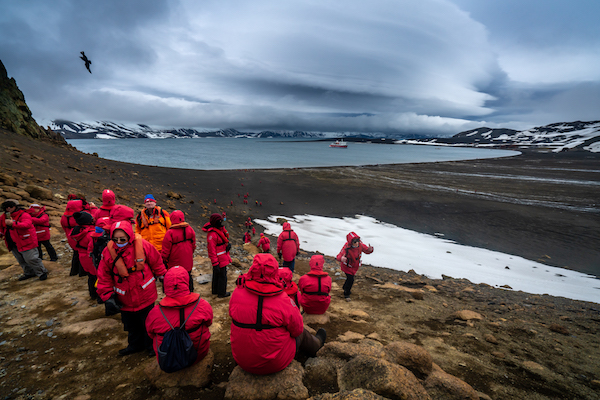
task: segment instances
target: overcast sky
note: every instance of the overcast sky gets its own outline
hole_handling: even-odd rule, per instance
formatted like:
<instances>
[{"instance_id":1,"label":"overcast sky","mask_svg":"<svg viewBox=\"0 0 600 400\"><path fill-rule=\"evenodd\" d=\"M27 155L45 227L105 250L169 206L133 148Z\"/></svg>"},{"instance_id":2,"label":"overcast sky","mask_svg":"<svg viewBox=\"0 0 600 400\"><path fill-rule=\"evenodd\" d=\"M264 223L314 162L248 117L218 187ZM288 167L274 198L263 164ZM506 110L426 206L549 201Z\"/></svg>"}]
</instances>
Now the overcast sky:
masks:
<instances>
[{"instance_id":1,"label":"overcast sky","mask_svg":"<svg viewBox=\"0 0 600 400\"><path fill-rule=\"evenodd\" d=\"M332 132L428 133L448 135L482 126L524 129L556 122L600 119L600 1L596 0L255 0L251 1L231 0L104 0L100 1L68 0L0 0L0 57L10 76L15 78L37 122L46 125L55 119L89 122L105 120L131 124L140 123L158 127L229 128L252 131L274 129ZM90 75L79 58L82 49L92 62Z\"/></svg>"}]
</instances>

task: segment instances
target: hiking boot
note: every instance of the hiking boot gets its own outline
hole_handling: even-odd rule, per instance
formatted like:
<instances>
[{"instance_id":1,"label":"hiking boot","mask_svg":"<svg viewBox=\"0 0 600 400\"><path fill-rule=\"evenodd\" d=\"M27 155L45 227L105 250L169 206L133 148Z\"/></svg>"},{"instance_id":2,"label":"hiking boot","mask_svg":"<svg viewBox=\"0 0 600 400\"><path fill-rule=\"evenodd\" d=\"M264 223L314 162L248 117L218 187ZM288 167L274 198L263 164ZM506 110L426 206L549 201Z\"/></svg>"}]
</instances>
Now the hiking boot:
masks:
<instances>
[{"instance_id":1,"label":"hiking boot","mask_svg":"<svg viewBox=\"0 0 600 400\"><path fill-rule=\"evenodd\" d=\"M144 348L134 349L136 348L127 347L118 351L118 354L122 356L128 355L140 352L144 350Z\"/></svg>"},{"instance_id":2,"label":"hiking boot","mask_svg":"<svg viewBox=\"0 0 600 400\"><path fill-rule=\"evenodd\" d=\"M326 333L325 329L321 328L316 332L315 336L321 340L321 347L325 344L326 338Z\"/></svg>"},{"instance_id":3,"label":"hiking boot","mask_svg":"<svg viewBox=\"0 0 600 400\"><path fill-rule=\"evenodd\" d=\"M220 294L216 297L221 298L225 298L230 296L231 294L230 292L226 292L226 293L222 295Z\"/></svg>"},{"instance_id":4,"label":"hiking boot","mask_svg":"<svg viewBox=\"0 0 600 400\"><path fill-rule=\"evenodd\" d=\"M23 281L32 278L36 277L36 275L34 274L31 275L27 274L23 274L18 277L18 281Z\"/></svg>"},{"instance_id":5,"label":"hiking boot","mask_svg":"<svg viewBox=\"0 0 600 400\"><path fill-rule=\"evenodd\" d=\"M48 276L48 273L47 272L43 273L43 274L39 276L39 280L42 281L46 280Z\"/></svg>"},{"instance_id":6,"label":"hiking boot","mask_svg":"<svg viewBox=\"0 0 600 400\"><path fill-rule=\"evenodd\" d=\"M155 349L148 349L147 351L147 355L150 357L155 357L156 355L155 351L153 350Z\"/></svg>"},{"instance_id":7,"label":"hiking boot","mask_svg":"<svg viewBox=\"0 0 600 400\"><path fill-rule=\"evenodd\" d=\"M345 301L350 302L351 300L352 299L348 296L349 297L345 297Z\"/></svg>"}]
</instances>

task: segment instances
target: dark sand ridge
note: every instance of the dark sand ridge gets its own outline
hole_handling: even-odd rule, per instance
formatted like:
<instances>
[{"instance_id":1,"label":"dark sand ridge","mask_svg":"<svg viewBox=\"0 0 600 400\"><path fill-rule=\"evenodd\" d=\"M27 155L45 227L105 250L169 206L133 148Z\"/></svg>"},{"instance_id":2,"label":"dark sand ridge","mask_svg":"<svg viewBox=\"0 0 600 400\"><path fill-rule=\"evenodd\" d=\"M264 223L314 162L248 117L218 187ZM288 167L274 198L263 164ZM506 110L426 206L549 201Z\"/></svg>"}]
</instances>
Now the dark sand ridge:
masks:
<instances>
[{"instance_id":1,"label":"dark sand ridge","mask_svg":"<svg viewBox=\"0 0 600 400\"><path fill-rule=\"evenodd\" d=\"M428 233L443 232L446 238L583 271L598 265L599 222L597 200L600 193L597 185L572 182L599 182L598 156L587 154L531 154L505 159L391 166L253 171L196 171L149 167L109 161L2 132L0 136L0 172L50 188L63 196L72 191L81 192L95 202L104 188L114 189L121 203L140 206L146 193L153 193L161 205L183 210L196 229L206 221L210 213L222 209L228 213L229 229L239 244L246 216L265 218L270 215L317 214L331 216L350 216L361 213L402 227ZM494 398L594 398L600 383L597 304L495 289L463 280L430 280L413 274L363 266L357 277L354 302L341 302L339 288L334 293L331 310L332 322L324 326L333 341L349 330L366 335L376 332L384 342L401 339L424 346L442 368ZM138 355L123 359L114 357L126 337L116 318L103 318L103 311L87 300L84 280L67 276L69 253L64 250L60 233L54 239L60 252L66 255L57 263L48 263L51 274L47 282L15 281L17 265L3 270L0 282L0 318L6 322L0 348L0 393L18 398L14 393L44 392L40 397L84 393L92 398L106 398L110 392L134 399L178 398L148 388L146 379L132 386L127 377L132 373L140 374L146 359ZM214 307L216 326L210 344L215 354L214 385L201 393L203 398L222 398L223 386L234 366L228 344L227 303L212 298L203 284L197 289ZM115 322L97 335L80 336L61 330L77 321ZM482 322L456 322L451 313L463 309L475 310L486 317ZM473 176L479 174L514 175L567 180L572 183L555 184L542 180L506 179ZM436 288L416 297L400 288L422 288L426 285ZM200 247L198 273L207 273L211 270ZM368 324L350 316L348 307L366 312ZM308 254L303 254L296 267L301 274L308 270ZM250 193L250 205L244 206L237 194ZM57 339L46 338L47 327L54 328ZM177 393L195 398L200 394L181 390ZM236 268L247 269L241 256ZM318 385L311 389L311 394L320 393ZM402 270L402 259L394 265ZM330 258L327 266L337 266ZM532 205L518 204L525 199ZM496 339L482 339L492 334Z\"/></svg>"}]
</instances>

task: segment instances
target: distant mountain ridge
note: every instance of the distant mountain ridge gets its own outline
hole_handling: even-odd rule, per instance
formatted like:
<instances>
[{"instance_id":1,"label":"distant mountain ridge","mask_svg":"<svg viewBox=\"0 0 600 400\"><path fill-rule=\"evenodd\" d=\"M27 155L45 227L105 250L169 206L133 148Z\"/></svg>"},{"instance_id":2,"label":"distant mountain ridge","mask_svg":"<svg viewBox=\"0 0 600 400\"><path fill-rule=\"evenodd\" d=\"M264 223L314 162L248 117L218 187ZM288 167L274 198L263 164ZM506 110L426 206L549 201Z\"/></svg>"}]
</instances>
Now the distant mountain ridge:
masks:
<instances>
[{"instance_id":1,"label":"distant mountain ridge","mask_svg":"<svg viewBox=\"0 0 600 400\"><path fill-rule=\"evenodd\" d=\"M440 145L509 148L524 148L547 149L554 152L574 150L582 150L594 152L600 152L600 121L577 121L556 123L521 131L509 129L495 129L484 127L462 132L448 138L434 138L422 140L403 140L402 143L411 143Z\"/></svg>"}]
</instances>

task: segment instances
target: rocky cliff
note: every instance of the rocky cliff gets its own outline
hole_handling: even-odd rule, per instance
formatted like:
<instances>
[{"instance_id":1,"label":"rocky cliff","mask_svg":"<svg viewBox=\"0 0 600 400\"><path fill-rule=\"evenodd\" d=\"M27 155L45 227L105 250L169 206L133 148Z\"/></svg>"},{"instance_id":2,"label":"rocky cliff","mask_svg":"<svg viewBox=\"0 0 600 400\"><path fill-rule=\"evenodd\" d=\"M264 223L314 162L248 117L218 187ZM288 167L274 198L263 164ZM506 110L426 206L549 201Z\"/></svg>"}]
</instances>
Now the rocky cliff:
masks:
<instances>
[{"instance_id":1,"label":"rocky cliff","mask_svg":"<svg viewBox=\"0 0 600 400\"><path fill-rule=\"evenodd\" d=\"M30 110L25 101L24 95L19 89L14 78L9 78L5 67L0 60L0 128L22 135L38 139L49 139L56 141L64 142L64 139L49 128L45 129L39 126L33 118Z\"/></svg>"}]
</instances>

